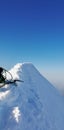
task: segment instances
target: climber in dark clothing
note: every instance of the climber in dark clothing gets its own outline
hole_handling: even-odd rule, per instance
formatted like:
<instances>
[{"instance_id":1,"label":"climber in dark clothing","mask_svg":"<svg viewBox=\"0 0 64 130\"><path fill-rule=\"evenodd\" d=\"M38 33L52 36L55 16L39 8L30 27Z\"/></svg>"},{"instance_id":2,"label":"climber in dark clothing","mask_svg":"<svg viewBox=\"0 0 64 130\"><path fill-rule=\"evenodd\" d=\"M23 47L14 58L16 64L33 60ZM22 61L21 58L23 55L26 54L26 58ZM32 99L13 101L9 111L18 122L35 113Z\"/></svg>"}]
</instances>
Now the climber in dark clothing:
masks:
<instances>
[{"instance_id":1,"label":"climber in dark clothing","mask_svg":"<svg viewBox=\"0 0 64 130\"><path fill-rule=\"evenodd\" d=\"M1 66L0 69L0 83L4 83L5 81L5 77L3 76L3 72L4 70Z\"/></svg>"}]
</instances>

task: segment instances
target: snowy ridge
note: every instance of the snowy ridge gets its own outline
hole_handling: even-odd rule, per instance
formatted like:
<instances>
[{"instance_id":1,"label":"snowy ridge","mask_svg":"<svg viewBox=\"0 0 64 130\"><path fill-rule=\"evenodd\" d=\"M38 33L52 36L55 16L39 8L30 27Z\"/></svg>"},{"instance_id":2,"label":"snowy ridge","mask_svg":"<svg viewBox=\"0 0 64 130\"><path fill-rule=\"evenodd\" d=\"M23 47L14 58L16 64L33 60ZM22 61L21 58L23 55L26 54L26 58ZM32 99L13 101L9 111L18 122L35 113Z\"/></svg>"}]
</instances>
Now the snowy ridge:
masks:
<instances>
[{"instance_id":1,"label":"snowy ridge","mask_svg":"<svg viewBox=\"0 0 64 130\"><path fill-rule=\"evenodd\" d=\"M22 83L17 83L18 85L17 87L13 85L9 85L4 87L0 89L0 130L37 130L63 130L64 128L64 103L61 96L59 94L57 90L42 76L34 66L32 63L22 63L24 64L19 63L13 67L10 71L14 79L21 79L25 81Z\"/></svg>"}]
</instances>

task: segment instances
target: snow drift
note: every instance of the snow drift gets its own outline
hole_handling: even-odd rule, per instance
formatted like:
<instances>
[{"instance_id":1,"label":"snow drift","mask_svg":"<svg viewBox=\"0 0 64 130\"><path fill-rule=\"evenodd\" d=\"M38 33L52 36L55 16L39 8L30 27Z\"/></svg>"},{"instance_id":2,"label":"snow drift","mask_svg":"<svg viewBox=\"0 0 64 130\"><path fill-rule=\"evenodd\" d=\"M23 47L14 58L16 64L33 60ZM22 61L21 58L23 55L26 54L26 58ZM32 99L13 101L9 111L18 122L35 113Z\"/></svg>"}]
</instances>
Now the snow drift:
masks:
<instances>
[{"instance_id":1,"label":"snow drift","mask_svg":"<svg viewBox=\"0 0 64 130\"><path fill-rule=\"evenodd\" d=\"M21 79L25 81L22 83L17 83L17 86L12 85L8 85L0 89L0 130L63 130L64 128L64 103L62 98L59 94L57 90L45 79L31 63L24 63L22 64L18 64L13 67L10 71L13 76L14 79Z\"/></svg>"}]
</instances>

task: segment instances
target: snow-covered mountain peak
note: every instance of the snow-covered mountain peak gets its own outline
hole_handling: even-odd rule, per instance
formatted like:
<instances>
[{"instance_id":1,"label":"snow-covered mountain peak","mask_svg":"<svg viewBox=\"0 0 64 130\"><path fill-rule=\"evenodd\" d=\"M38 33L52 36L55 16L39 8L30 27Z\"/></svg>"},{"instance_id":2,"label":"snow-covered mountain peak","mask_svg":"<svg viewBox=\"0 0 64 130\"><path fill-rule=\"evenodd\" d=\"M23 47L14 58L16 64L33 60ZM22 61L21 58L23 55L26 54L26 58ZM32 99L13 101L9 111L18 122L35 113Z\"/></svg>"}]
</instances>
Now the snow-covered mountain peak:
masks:
<instances>
[{"instance_id":1,"label":"snow-covered mountain peak","mask_svg":"<svg viewBox=\"0 0 64 130\"><path fill-rule=\"evenodd\" d=\"M0 129L3 130L40 130L63 130L64 128L64 103L62 99L62 98L57 90L44 78L34 66L32 63L19 63L13 67L10 71L13 77L13 79L19 79L24 81L25 82L17 83L17 86L13 85L15 84L9 85L6 89L6 87L0 89Z\"/></svg>"},{"instance_id":2,"label":"snow-covered mountain peak","mask_svg":"<svg viewBox=\"0 0 64 130\"><path fill-rule=\"evenodd\" d=\"M26 67L29 66L34 67L34 65L30 62L25 62L23 63L18 63L13 67L17 69L18 69L22 67Z\"/></svg>"},{"instance_id":3,"label":"snow-covered mountain peak","mask_svg":"<svg viewBox=\"0 0 64 130\"><path fill-rule=\"evenodd\" d=\"M32 63L27 63L29 62L25 63L19 63L14 66L11 70L13 70L17 72L18 71L22 69L24 70L28 69L34 69L35 68L36 69ZM30 71L31 70L29 70L29 71Z\"/></svg>"},{"instance_id":4,"label":"snow-covered mountain peak","mask_svg":"<svg viewBox=\"0 0 64 130\"><path fill-rule=\"evenodd\" d=\"M25 63L19 63L14 66L10 71L14 79L16 78L21 79L22 77L26 80L28 79L26 78L32 77L32 78L36 78L37 76L35 75L40 75L40 74L36 68L32 63L27 63L29 62ZM28 75L28 76L27 77L27 75ZM36 79L34 79L34 80L35 80Z\"/></svg>"},{"instance_id":5,"label":"snow-covered mountain peak","mask_svg":"<svg viewBox=\"0 0 64 130\"><path fill-rule=\"evenodd\" d=\"M27 62L23 63L19 63L15 65L12 69L17 70L15 71L20 71L18 70L22 69L22 71L27 71L25 70L31 71L32 70L36 70L35 66L31 63L30 62Z\"/></svg>"}]
</instances>

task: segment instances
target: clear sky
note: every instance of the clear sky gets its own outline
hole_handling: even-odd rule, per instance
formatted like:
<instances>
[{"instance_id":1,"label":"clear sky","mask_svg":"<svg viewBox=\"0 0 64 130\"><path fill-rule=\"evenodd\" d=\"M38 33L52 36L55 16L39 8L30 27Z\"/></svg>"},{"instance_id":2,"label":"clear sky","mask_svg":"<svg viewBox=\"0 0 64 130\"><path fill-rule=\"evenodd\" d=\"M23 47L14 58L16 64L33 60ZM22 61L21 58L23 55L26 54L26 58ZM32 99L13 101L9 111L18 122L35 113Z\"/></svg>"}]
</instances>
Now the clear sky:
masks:
<instances>
[{"instance_id":1,"label":"clear sky","mask_svg":"<svg viewBox=\"0 0 64 130\"><path fill-rule=\"evenodd\" d=\"M14 65L19 62L32 62L46 77L52 81L56 79L57 79L59 82L60 78L64 87L63 75L64 77L64 2L61 0L37 0L3 0L1 1L0 2L0 66L6 67L8 69L12 67Z\"/></svg>"}]
</instances>

